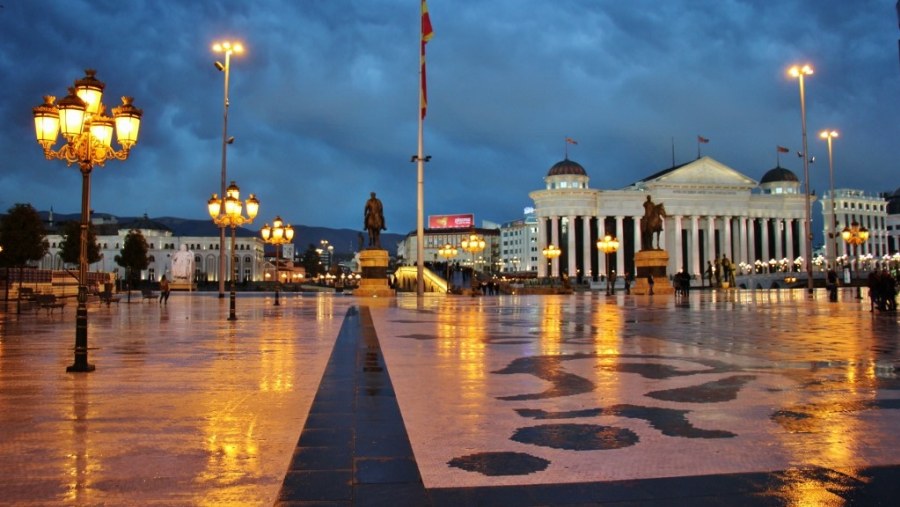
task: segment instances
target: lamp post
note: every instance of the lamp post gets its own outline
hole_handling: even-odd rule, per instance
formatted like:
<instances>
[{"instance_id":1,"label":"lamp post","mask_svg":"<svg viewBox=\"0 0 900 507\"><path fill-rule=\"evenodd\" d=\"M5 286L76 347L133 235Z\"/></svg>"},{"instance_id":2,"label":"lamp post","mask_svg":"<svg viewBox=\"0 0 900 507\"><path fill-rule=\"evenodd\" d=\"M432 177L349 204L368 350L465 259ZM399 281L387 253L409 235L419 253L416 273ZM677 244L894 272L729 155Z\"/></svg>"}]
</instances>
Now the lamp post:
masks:
<instances>
[{"instance_id":1,"label":"lamp post","mask_svg":"<svg viewBox=\"0 0 900 507\"><path fill-rule=\"evenodd\" d=\"M619 247L619 241L613 236L607 234L601 239L597 241L597 249L606 254L607 274L607 295L611 295L613 292L613 282L611 278L611 254L616 252Z\"/></svg>"},{"instance_id":2,"label":"lamp post","mask_svg":"<svg viewBox=\"0 0 900 507\"><path fill-rule=\"evenodd\" d=\"M458 253L458 249L454 246L448 243L442 246L438 250L438 255L443 258L444 258L446 266L445 273L446 271L446 278L448 286L448 291L449 293L450 281L450 274L449 259L455 257Z\"/></svg>"},{"instance_id":3,"label":"lamp post","mask_svg":"<svg viewBox=\"0 0 900 507\"><path fill-rule=\"evenodd\" d=\"M280 257L280 250L283 245L291 242L294 235L294 231L291 225L285 225L280 216L276 216L271 227L267 224L260 230L263 241L275 246L275 276L276 280L275 291L275 299L274 306L280 306L279 296L281 280L279 275Z\"/></svg>"},{"instance_id":4,"label":"lamp post","mask_svg":"<svg viewBox=\"0 0 900 507\"><path fill-rule=\"evenodd\" d=\"M237 320L235 309L236 295L236 288L235 231L238 226L250 224L257 215L260 203L252 193L246 201L247 217L242 214L244 203L239 199L240 195L239 187L232 181L224 197L220 199L217 194L213 194L208 203L208 211L215 224L222 228L231 227L231 276L230 309L228 320Z\"/></svg>"},{"instance_id":5,"label":"lamp post","mask_svg":"<svg viewBox=\"0 0 900 507\"><path fill-rule=\"evenodd\" d=\"M851 282L852 278L853 263L858 261L857 247L866 242L869 236L869 232L867 228L861 225L854 220L850 225L842 230L841 235L845 242L853 246L853 259L850 264L851 274ZM858 283L857 288L857 299L862 299L861 292L861 287Z\"/></svg>"},{"instance_id":6,"label":"lamp post","mask_svg":"<svg viewBox=\"0 0 900 507\"><path fill-rule=\"evenodd\" d=\"M321 253L327 252L327 258L326 271L330 272L332 265L332 256L334 248L332 244L331 246L329 242L330 241L322 239L324 240L320 240L321 249Z\"/></svg>"},{"instance_id":7,"label":"lamp post","mask_svg":"<svg viewBox=\"0 0 900 507\"><path fill-rule=\"evenodd\" d=\"M810 295L813 291L813 277L811 260L812 252L811 216L810 201L809 176L809 159L807 141L806 114L805 99L805 85L804 76L811 75L815 72L809 64L801 66L794 65L787 71L791 76L797 78L799 82L799 86L801 109L802 145L802 154L804 170L805 218L805 233L804 235L806 255L807 286Z\"/></svg>"},{"instance_id":8,"label":"lamp post","mask_svg":"<svg viewBox=\"0 0 900 507\"><path fill-rule=\"evenodd\" d=\"M550 277L552 277L552 260L558 258L561 254L561 250L556 246L551 244L542 250L542 254L548 261L548 272L550 273Z\"/></svg>"},{"instance_id":9,"label":"lamp post","mask_svg":"<svg viewBox=\"0 0 900 507\"><path fill-rule=\"evenodd\" d=\"M33 108L36 138L48 160L58 159L65 161L68 166L77 163L82 175L82 190L78 290L74 355L74 363L66 368L68 372L89 372L94 370L94 365L88 363L87 333L88 329L87 303L87 247L90 218L90 175L95 165L103 166L107 160L126 160L137 139L143 110L132 105L133 97L122 97L123 104L112 109L113 119L105 114L105 107L101 101L105 84L95 78L96 71L88 68L84 77L75 81L68 94L56 104L54 96L45 96L43 104ZM57 151L52 150L60 131L66 142ZM116 150L111 146L114 129L121 150Z\"/></svg>"},{"instance_id":10,"label":"lamp post","mask_svg":"<svg viewBox=\"0 0 900 507\"><path fill-rule=\"evenodd\" d=\"M230 60L232 54L239 54L243 52L243 47L241 43L233 43L229 41L215 42L212 47L213 51L219 53L224 53L225 57L225 64L218 61L214 62L215 67L220 71L224 72L224 110L222 144L221 169L221 195L226 195L226 168L227 152L226 147L233 142L233 138L229 139L227 134L229 99ZM223 254L225 251L225 229L223 226L220 231L219 264L219 298L224 298L225 284L225 265L223 261Z\"/></svg>"},{"instance_id":11,"label":"lamp post","mask_svg":"<svg viewBox=\"0 0 900 507\"><path fill-rule=\"evenodd\" d=\"M830 228L829 237L831 243L832 255L829 261L832 267L834 267L837 254L837 241L838 234L836 230L837 224L835 208L834 171L833 160L832 139L840 136L836 130L826 131L820 132L820 138L825 139L827 142L829 165L830 195L832 224Z\"/></svg>"},{"instance_id":12,"label":"lamp post","mask_svg":"<svg viewBox=\"0 0 900 507\"><path fill-rule=\"evenodd\" d=\"M472 297L476 296L477 281L476 274L476 268L475 257L476 253L480 252L485 249L486 244L482 236L474 233L473 233L468 236L470 237L462 239L460 246L462 250L472 253L472 278L471 282L472 290Z\"/></svg>"}]
</instances>

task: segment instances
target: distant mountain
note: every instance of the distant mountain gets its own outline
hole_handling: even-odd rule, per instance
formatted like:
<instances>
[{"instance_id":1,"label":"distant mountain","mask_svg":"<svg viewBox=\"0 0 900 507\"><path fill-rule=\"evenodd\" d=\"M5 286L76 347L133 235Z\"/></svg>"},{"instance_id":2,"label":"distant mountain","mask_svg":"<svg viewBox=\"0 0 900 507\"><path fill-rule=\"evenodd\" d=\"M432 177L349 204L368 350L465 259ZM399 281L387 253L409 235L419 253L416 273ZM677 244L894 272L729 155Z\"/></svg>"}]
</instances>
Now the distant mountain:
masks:
<instances>
[{"instance_id":1,"label":"distant mountain","mask_svg":"<svg viewBox=\"0 0 900 507\"><path fill-rule=\"evenodd\" d=\"M359 250L359 236L363 235L363 241L367 241L366 232L347 229L334 229L323 227L292 224L295 231L293 243L298 252L305 251L311 243L318 248L321 241L325 240L334 247L334 253L338 255L351 254ZM170 229L175 236L218 236L218 228L209 220L188 219L175 217L159 217L148 219ZM130 223L148 220L147 217L122 217L104 213L93 213L91 218L100 219L107 223L115 222L121 227L128 227ZM396 253L398 243L406 236L401 234L381 233L381 246L392 255ZM240 237L259 236L259 231L265 223L256 221L250 228L237 228L236 235ZM54 226L64 222L80 220L80 214L65 214L54 212L53 217ZM49 212L43 211L38 213L45 222L49 221Z\"/></svg>"}]
</instances>

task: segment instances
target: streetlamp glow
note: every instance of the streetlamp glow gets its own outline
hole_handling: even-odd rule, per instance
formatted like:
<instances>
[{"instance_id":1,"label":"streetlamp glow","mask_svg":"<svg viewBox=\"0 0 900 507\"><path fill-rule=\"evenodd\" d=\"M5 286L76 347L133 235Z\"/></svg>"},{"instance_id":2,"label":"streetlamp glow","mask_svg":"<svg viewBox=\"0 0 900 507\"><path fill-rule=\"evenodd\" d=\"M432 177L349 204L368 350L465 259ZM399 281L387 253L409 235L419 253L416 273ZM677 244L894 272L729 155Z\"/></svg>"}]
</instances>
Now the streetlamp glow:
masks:
<instances>
[{"instance_id":1,"label":"streetlamp glow","mask_svg":"<svg viewBox=\"0 0 900 507\"><path fill-rule=\"evenodd\" d=\"M857 270L859 272L857 247L867 241L869 237L869 230L854 220L849 226L845 226L841 233L843 240L848 244L853 246L853 259L850 263L849 266L851 270L851 282L852 280L852 273L853 263L857 262ZM857 286L857 299L861 299L861 280Z\"/></svg>"},{"instance_id":2,"label":"streetlamp glow","mask_svg":"<svg viewBox=\"0 0 900 507\"><path fill-rule=\"evenodd\" d=\"M274 245L276 256L275 265L276 281L274 306L280 306L279 295L279 291L281 280L279 275L280 261L280 249L285 244L291 242L294 236L294 228L289 224L285 226L283 221L280 216L276 216L272 225L266 224L261 230L261 235L264 242Z\"/></svg>"},{"instance_id":3,"label":"streetlamp glow","mask_svg":"<svg viewBox=\"0 0 900 507\"><path fill-rule=\"evenodd\" d=\"M613 291L614 282L611 275L611 265L610 256L618 250L620 244L617 238L607 234L601 239L597 241L597 249L606 254L607 274L607 295L611 295Z\"/></svg>"},{"instance_id":4,"label":"streetlamp glow","mask_svg":"<svg viewBox=\"0 0 900 507\"><path fill-rule=\"evenodd\" d=\"M214 65L220 71L224 72L223 130L222 141L221 168L221 194L226 196L227 145L233 143L233 138L229 139L228 132L229 84L231 54L243 54L244 48L240 42L223 41L212 44L212 51L225 54L225 64L215 60ZM220 232L219 263L219 297L223 299L225 290L225 264L223 260L225 249L225 231L224 226Z\"/></svg>"},{"instance_id":5,"label":"streetlamp glow","mask_svg":"<svg viewBox=\"0 0 900 507\"><path fill-rule=\"evenodd\" d=\"M476 296L476 290L478 286L478 281L476 275L476 253L483 251L486 245L484 238L480 235L473 233L463 239L460 244L461 249L472 254L472 277L471 281L472 291L472 296Z\"/></svg>"},{"instance_id":6,"label":"streetlamp glow","mask_svg":"<svg viewBox=\"0 0 900 507\"><path fill-rule=\"evenodd\" d=\"M87 69L83 78L75 81L74 86L68 89L68 95L55 104L55 96L43 96L43 103L33 109L36 139L48 160L63 160L70 166L77 163L82 174L82 190L78 290L78 303L76 315L76 332L73 364L67 367L67 372L89 372L94 370L94 365L88 363L87 337L88 333L87 294L87 247L90 218L90 175L95 165L103 166L107 160L126 160L137 139L143 111L133 106L131 97L122 97L123 105L112 109L114 119L105 115L105 106L101 103L105 84L95 78L96 70ZM113 129L122 148L118 151L112 147ZM61 132L65 142L57 151L53 149Z\"/></svg>"},{"instance_id":7,"label":"streetlamp glow","mask_svg":"<svg viewBox=\"0 0 900 507\"><path fill-rule=\"evenodd\" d=\"M438 250L438 255L443 258L444 258L446 267L445 268L448 291L449 293L450 283L450 271L449 260L454 257L458 254L458 249L454 246L448 243L441 246Z\"/></svg>"},{"instance_id":8,"label":"streetlamp glow","mask_svg":"<svg viewBox=\"0 0 900 507\"><path fill-rule=\"evenodd\" d=\"M561 250L556 246L551 244L542 250L542 255L548 259L548 272L550 273L550 277L552 277L552 261L557 258L561 255Z\"/></svg>"},{"instance_id":9,"label":"streetlamp glow","mask_svg":"<svg viewBox=\"0 0 900 507\"><path fill-rule=\"evenodd\" d=\"M231 227L231 262L232 266L231 275L230 310L228 320L237 320L236 313L236 279L237 275L235 258L236 246L236 227L244 225L249 225L258 214L259 200L251 193L244 204L240 199L240 189L233 180L226 190L224 200L214 193L208 201L208 211L214 223L224 231L225 227ZM243 207L246 203L247 216L243 216Z\"/></svg>"},{"instance_id":10,"label":"streetlamp glow","mask_svg":"<svg viewBox=\"0 0 900 507\"><path fill-rule=\"evenodd\" d=\"M808 64L801 65L795 65L789 68L788 73L791 76L798 79L800 96L801 110L802 145L802 154L804 170L805 220L805 233L804 235L806 255L807 287L810 294L813 292L813 277L811 260L812 252L811 211L810 199L809 178L809 159L807 137L805 93L805 83L804 76L812 75L814 72L813 68Z\"/></svg>"},{"instance_id":11,"label":"streetlamp glow","mask_svg":"<svg viewBox=\"0 0 900 507\"><path fill-rule=\"evenodd\" d=\"M830 239L832 254L829 260L832 267L834 267L837 254L838 239L835 201L834 178L833 151L832 139L839 137L839 133L835 130L825 130L820 132L820 138L827 141L829 164L830 195L831 211L832 221L828 238Z\"/></svg>"}]
</instances>

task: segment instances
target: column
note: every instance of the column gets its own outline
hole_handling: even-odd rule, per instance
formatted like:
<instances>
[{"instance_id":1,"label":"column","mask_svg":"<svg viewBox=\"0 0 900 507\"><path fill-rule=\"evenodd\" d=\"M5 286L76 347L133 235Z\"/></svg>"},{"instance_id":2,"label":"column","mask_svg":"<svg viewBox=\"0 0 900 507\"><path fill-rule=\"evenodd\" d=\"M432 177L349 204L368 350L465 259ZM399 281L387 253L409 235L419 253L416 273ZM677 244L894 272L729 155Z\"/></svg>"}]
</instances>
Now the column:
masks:
<instances>
[{"instance_id":1,"label":"column","mask_svg":"<svg viewBox=\"0 0 900 507\"><path fill-rule=\"evenodd\" d=\"M774 219L775 243L775 260L780 262L783 257L784 259L784 254L782 236L783 220L779 218Z\"/></svg>"},{"instance_id":2,"label":"column","mask_svg":"<svg viewBox=\"0 0 900 507\"><path fill-rule=\"evenodd\" d=\"M577 259L576 250L576 216L572 215L566 216L568 223L568 228L567 247L566 251L567 257L567 272L570 278L574 281L576 278L576 257Z\"/></svg>"},{"instance_id":3,"label":"column","mask_svg":"<svg viewBox=\"0 0 900 507\"><path fill-rule=\"evenodd\" d=\"M619 250L616 255L617 262L616 266L616 272L617 276L624 276L624 256L622 247L623 243L622 241L624 229L623 228L623 224L624 216L616 216L616 238L618 238L620 242L620 246Z\"/></svg>"},{"instance_id":4,"label":"column","mask_svg":"<svg viewBox=\"0 0 900 507\"><path fill-rule=\"evenodd\" d=\"M559 216L550 216L551 224L551 243L558 248L560 247L559 240ZM559 277L559 257L552 259L550 277Z\"/></svg>"},{"instance_id":5,"label":"column","mask_svg":"<svg viewBox=\"0 0 900 507\"><path fill-rule=\"evenodd\" d=\"M640 221L642 217L640 216L633 217L633 225L634 251L636 252L640 251L642 247Z\"/></svg>"},{"instance_id":6,"label":"column","mask_svg":"<svg viewBox=\"0 0 900 507\"><path fill-rule=\"evenodd\" d=\"M538 240L537 243L539 261L537 265L537 275L539 278L543 278L547 276L547 260L543 257L542 252L547 247L546 234L547 229L546 224L547 219L544 217L539 217L537 223L537 236ZM532 252L528 251L528 257L530 258Z\"/></svg>"},{"instance_id":7,"label":"column","mask_svg":"<svg viewBox=\"0 0 900 507\"><path fill-rule=\"evenodd\" d=\"M748 255L747 259L747 263L755 267L755 262L757 259L755 251L756 251L755 244L755 230L756 218L748 218L747 229L748 229L747 234L748 241L747 242L747 251Z\"/></svg>"},{"instance_id":8,"label":"column","mask_svg":"<svg viewBox=\"0 0 900 507\"><path fill-rule=\"evenodd\" d=\"M675 252L674 259L675 273L684 266L685 268L682 256L682 215L676 215L673 217L674 235L674 248Z\"/></svg>"},{"instance_id":9,"label":"column","mask_svg":"<svg viewBox=\"0 0 900 507\"><path fill-rule=\"evenodd\" d=\"M604 277L607 272L606 255L598 251L598 271L597 276L604 275ZM597 233L598 239L602 239L606 233L605 228L605 224L606 216L597 216Z\"/></svg>"},{"instance_id":10,"label":"column","mask_svg":"<svg viewBox=\"0 0 900 507\"><path fill-rule=\"evenodd\" d=\"M696 214L691 217L691 237L692 241L691 266L692 274L703 274L703 268L700 264L701 254L700 256L701 249L699 231L699 218Z\"/></svg>"},{"instance_id":11,"label":"column","mask_svg":"<svg viewBox=\"0 0 900 507\"><path fill-rule=\"evenodd\" d=\"M733 262L735 258L733 250L732 225L732 216L725 216L723 219L724 226L723 241L723 253Z\"/></svg>"},{"instance_id":12,"label":"column","mask_svg":"<svg viewBox=\"0 0 900 507\"><path fill-rule=\"evenodd\" d=\"M591 277L593 274L591 271L592 244L590 234L590 222L592 217L588 216L582 217L583 223L582 231L583 233L583 243L582 247L583 257L582 268L581 272L586 279Z\"/></svg>"},{"instance_id":13,"label":"column","mask_svg":"<svg viewBox=\"0 0 900 507\"><path fill-rule=\"evenodd\" d=\"M748 260L747 243L747 217L743 216L739 218L739 256L740 258L738 262L746 264L750 262Z\"/></svg>"},{"instance_id":14,"label":"column","mask_svg":"<svg viewBox=\"0 0 900 507\"><path fill-rule=\"evenodd\" d=\"M764 217L760 219L762 251L760 260L767 265L767 264L771 257L770 251L769 240L770 240L769 236L769 218Z\"/></svg>"},{"instance_id":15,"label":"column","mask_svg":"<svg viewBox=\"0 0 900 507\"><path fill-rule=\"evenodd\" d=\"M803 225L801 225L800 230L801 230L800 237L803 239L800 243L800 254L804 259L808 259L811 252L807 252L806 249L807 242L806 239L808 236L809 232L806 227L807 223L805 219L799 222ZM804 262L803 266L803 270L805 271L806 263Z\"/></svg>"},{"instance_id":16,"label":"column","mask_svg":"<svg viewBox=\"0 0 900 507\"><path fill-rule=\"evenodd\" d=\"M785 221L786 233L786 247L787 252L786 256L792 264L796 257L793 246L793 227L794 219L788 219Z\"/></svg>"},{"instance_id":17,"label":"column","mask_svg":"<svg viewBox=\"0 0 900 507\"><path fill-rule=\"evenodd\" d=\"M707 259L715 263L716 254L715 243L715 216L708 216L707 219Z\"/></svg>"}]
</instances>

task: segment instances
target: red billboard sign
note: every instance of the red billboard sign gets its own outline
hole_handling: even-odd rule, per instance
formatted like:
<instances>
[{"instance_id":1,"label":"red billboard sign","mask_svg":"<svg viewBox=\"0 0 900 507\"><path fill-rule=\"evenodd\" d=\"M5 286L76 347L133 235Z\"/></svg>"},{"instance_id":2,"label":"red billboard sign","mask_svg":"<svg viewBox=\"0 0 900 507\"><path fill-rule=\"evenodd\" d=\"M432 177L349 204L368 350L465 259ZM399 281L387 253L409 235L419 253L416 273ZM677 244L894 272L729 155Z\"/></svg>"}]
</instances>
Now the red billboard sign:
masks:
<instances>
[{"instance_id":1,"label":"red billboard sign","mask_svg":"<svg viewBox=\"0 0 900 507\"><path fill-rule=\"evenodd\" d=\"M461 228L469 228L473 226L474 222L474 214L456 214L452 215L430 215L428 218L428 229L434 229Z\"/></svg>"}]
</instances>

